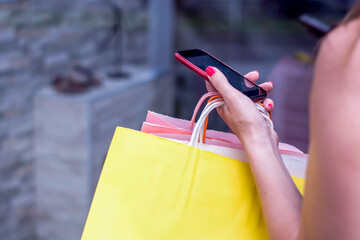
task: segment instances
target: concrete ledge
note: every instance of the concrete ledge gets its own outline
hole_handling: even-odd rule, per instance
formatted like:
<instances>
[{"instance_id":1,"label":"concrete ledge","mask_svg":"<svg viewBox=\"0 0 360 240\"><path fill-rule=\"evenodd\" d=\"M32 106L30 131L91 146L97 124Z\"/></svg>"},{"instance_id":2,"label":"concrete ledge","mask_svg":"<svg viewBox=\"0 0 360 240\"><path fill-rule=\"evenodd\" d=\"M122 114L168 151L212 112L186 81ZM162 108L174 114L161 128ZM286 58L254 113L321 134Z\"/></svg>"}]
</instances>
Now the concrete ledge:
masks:
<instances>
[{"instance_id":1,"label":"concrete ledge","mask_svg":"<svg viewBox=\"0 0 360 240\"><path fill-rule=\"evenodd\" d=\"M36 165L36 177L38 216L37 232L40 239L80 239L95 188L116 126L126 127L139 130L148 110L152 110L167 114L173 114L174 98L174 77L168 73L148 70L137 70L133 77L128 80L120 81L112 81L106 80L102 86L82 94L64 94L58 93L49 87L42 89L37 96L35 105Z\"/></svg>"}]
</instances>

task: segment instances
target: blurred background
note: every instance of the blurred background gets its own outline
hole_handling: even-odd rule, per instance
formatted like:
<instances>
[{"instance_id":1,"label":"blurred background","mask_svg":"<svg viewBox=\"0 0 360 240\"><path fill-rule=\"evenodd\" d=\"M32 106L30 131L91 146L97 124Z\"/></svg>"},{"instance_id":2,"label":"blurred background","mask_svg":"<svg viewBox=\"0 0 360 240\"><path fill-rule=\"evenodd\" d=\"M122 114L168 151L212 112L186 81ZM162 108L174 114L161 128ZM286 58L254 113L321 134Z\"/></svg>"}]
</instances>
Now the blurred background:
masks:
<instances>
[{"instance_id":1,"label":"blurred background","mask_svg":"<svg viewBox=\"0 0 360 240\"><path fill-rule=\"evenodd\" d=\"M203 80L174 59L174 51L197 48L208 51L243 74L253 70L260 71L260 82L273 81L274 89L270 95L275 100L274 122L281 141L291 144L306 152L308 147L308 99L313 69L310 59L321 34L311 33L298 20L303 13L312 15L325 23L325 28L334 26L346 14L354 1L336 0L115 0L0 0L0 239L7 240L34 239L80 239L93 194L115 127L122 126L139 130L148 110L189 120L200 96L206 92ZM213 114L210 121L210 128L229 131L220 118Z\"/></svg>"}]
</instances>

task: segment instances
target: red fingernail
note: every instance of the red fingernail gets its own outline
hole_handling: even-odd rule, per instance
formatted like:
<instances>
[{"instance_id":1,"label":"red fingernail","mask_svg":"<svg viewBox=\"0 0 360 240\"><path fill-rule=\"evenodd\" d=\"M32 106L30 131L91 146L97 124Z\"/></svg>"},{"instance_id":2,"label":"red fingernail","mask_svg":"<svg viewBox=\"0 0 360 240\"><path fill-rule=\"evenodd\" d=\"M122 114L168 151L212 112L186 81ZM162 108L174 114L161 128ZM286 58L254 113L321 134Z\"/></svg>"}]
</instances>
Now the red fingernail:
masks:
<instances>
[{"instance_id":1,"label":"red fingernail","mask_svg":"<svg viewBox=\"0 0 360 240\"><path fill-rule=\"evenodd\" d=\"M215 69L213 67L209 66L205 69L205 70L207 74L211 77L215 72Z\"/></svg>"},{"instance_id":2,"label":"red fingernail","mask_svg":"<svg viewBox=\"0 0 360 240\"><path fill-rule=\"evenodd\" d=\"M271 104L272 103L268 104L268 107L271 109L273 109L273 105Z\"/></svg>"},{"instance_id":3,"label":"red fingernail","mask_svg":"<svg viewBox=\"0 0 360 240\"><path fill-rule=\"evenodd\" d=\"M258 70L254 70L255 73L256 71L259 75L259 71Z\"/></svg>"},{"instance_id":4,"label":"red fingernail","mask_svg":"<svg viewBox=\"0 0 360 240\"><path fill-rule=\"evenodd\" d=\"M272 81L268 82L272 84L272 87L274 85Z\"/></svg>"}]
</instances>

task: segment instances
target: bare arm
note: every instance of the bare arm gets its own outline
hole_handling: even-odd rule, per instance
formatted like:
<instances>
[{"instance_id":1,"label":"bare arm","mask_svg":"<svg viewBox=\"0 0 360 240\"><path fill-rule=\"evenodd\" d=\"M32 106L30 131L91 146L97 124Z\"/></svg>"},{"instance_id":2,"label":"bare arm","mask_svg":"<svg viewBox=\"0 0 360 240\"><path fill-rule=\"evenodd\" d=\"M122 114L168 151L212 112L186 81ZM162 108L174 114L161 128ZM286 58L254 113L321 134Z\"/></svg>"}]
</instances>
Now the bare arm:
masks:
<instances>
[{"instance_id":1,"label":"bare arm","mask_svg":"<svg viewBox=\"0 0 360 240\"><path fill-rule=\"evenodd\" d=\"M261 203L269 235L271 239L279 240L283 239L290 240L297 238L300 222L301 209L302 201L302 197L292 180L281 159L277 146L272 141L267 139L264 136L249 138L243 142L249 158L249 161L255 180Z\"/></svg>"},{"instance_id":2,"label":"bare arm","mask_svg":"<svg viewBox=\"0 0 360 240\"><path fill-rule=\"evenodd\" d=\"M258 190L270 238L278 240L283 239L328 239L360 239L359 225L360 221L360 110L360 20L356 20L334 30L325 40L320 50L316 65L315 74L311 97L310 111L311 141L304 200L298 192L282 162L276 147L276 141L273 137L274 133L268 128L249 99L231 87L220 71L216 70L214 75L209 78L214 87L223 95L226 103L218 112L243 143L247 152Z\"/></svg>"},{"instance_id":3,"label":"bare arm","mask_svg":"<svg viewBox=\"0 0 360 240\"><path fill-rule=\"evenodd\" d=\"M360 112L359 104L360 100L360 23L358 19L334 30L323 42L317 61L311 99L310 112L311 139L310 156L306 182L302 221L299 239L360 239L359 225L360 221Z\"/></svg>"},{"instance_id":4,"label":"bare arm","mask_svg":"<svg viewBox=\"0 0 360 240\"><path fill-rule=\"evenodd\" d=\"M296 239L297 237L301 216L302 197L298 191L282 161L277 148L277 137L274 131L268 126L251 100L231 86L223 74L218 70L214 68L215 73L209 78L213 86L223 97L226 104L222 107L217 109L220 115L242 142L246 150L254 177L259 195L268 231L271 239L282 240L287 240ZM267 108L272 101L268 99L264 103ZM254 76L246 76L257 81L258 75L254 78ZM208 90L213 91L212 86L208 85ZM270 86L262 86L266 89ZM212 71L207 71L211 75Z\"/></svg>"}]
</instances>

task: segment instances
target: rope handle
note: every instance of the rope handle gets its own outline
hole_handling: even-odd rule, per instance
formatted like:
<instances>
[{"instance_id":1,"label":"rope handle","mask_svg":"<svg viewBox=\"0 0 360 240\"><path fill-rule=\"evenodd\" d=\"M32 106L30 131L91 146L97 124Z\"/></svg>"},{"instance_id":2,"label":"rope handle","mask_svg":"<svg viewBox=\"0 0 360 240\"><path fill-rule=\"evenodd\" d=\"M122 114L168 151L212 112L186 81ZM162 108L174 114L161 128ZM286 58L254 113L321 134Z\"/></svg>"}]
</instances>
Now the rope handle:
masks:
<instances>
[{"instance_id":1,"label":"rope handle","mask_svg":"<svg viewBox=\"0 0 360 240\"><path fill-rule=\"evenodd\" d=\"M191 120L190 129L193 132L190 140L189 145L197 147L199 142L205 143L206 133L208 122L209 115L212 110L216 108L225 104L224 100L218 92L209 92L201 97L195 109ZM271 112L267 112L264 107L262 103L254 103L264 118L271 128L274 128L272 118ZM210 97L207 104L203 110L195 126L194 125L196 116L204 100L209 97Z\"/></svg>"},{"instance_id":2,"label":"rope handle","mask_svg":"<svg viewBox=\"0 0 360 240\"><path fill-rule=\"evenodd\" d=\"M204 94L200 99L197 104L194 110L190 124L190 129L188 130L192 131L194 126L195 120L195 119L200 108L206 98L214 96L219 96L221 95L217 92L209 92L205 94Z\"/></svg>"},{"instance_id":3,"label":"rope handle","mask_svg":"<svg viewBox=\"0 0 360 240\"><path fill-rule=\"evenodd\" d=\"M201 138L206 134L203 134L204 128L205 123L206 119L210 113L210 112L216 108L225 104L222 98L221 97L222 101L217 101L220 99L215 99L211 101L206 105L201 114L193 130L193 131L189 144L191 146L197 147L198 146L198 142L202 142L205 141Z\"/></svg>"},{"instance_id":4,"label":"rope handle","mask_svg":"<svg viewBox=\"0 0 360 240\"><path fill-rule=\"evenodd\" d=\"M209 115L207 115L203 129L202 134L202 143L205 143L206 133L207 127L208 125ZM220 95L216 95L211 97L210 98L208 101L209 104L211 102L216 99L218 100L214 102L217 102L224 101L222 97Z\"/></svg>"},{"instance_id":5,"label":"rope handle","mask_svg":"<svg viewBox=\"0 0 360 240\"><path fill-rule=\"evenodd\" d=\"M274 129L273 121L272 117L272 113L265 110L264 105L262 103L256 102L256 106L260 112L272 129Z\"/></svg>"},{"instance_id":6,"label":"rope handle","mask_svg":"<svg viewBox=\"0 0 360 240\"><path fill-rule=\"evenodd\" d=\"M200 99L195 108L190 124L190 131L192 131L191 139L189 145L193 146L197 146L198 142L205 143L207 126L208 125L209 117L210 112L216 108L225 104L225 102L221 95L217 92L210 92L203 95ZM266 111L262 103L257 102L255 105L259 111L271 128L274 128L274 125L272 121L272 117L271 112ZM207 97L210 97L198 120L198 121L194 128L195 120L196 116L200 108L204 101Z\"/></svg>"}]
</instances>

